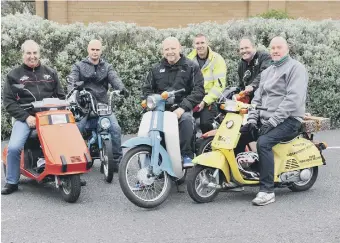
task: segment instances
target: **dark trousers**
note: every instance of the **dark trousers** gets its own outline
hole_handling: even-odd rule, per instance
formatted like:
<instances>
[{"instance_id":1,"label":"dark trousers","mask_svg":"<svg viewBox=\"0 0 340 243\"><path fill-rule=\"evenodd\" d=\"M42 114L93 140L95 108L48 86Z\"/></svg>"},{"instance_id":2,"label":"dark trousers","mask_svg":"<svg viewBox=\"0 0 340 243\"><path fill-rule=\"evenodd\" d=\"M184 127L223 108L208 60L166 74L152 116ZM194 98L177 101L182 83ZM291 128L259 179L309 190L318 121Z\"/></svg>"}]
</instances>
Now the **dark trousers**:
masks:
<instances>
[{"instance_id":1,"label":"dark trousers","mask_svg":"<svg viewBox=\"0 0 340 243\"><path fill-rule=\"evenodd\" d=\"M209 131L214 129L212 125L217 114L217 107L215 103L214 103L209 106L205 106L197 115L196 113L193 115L198 117L199 115L200 121L200 128L203 134Z\"/></svg>"},{"instance_id":2,"label":"dark trousers","mask_svg":"<svg viewBox=\"0 0 340 243\"><path fill-rule=\"evenodd\" d=\"M178 122L179 122L179 135L180 143L181 155L184 156L188 156L191 158L195 157L194 156L192 146L193 137L194 131L194 123L195 125L194 119L191 113L192 112L185 112L181 117Z\"/></svg>"},{"instance_id":3,"label":"dark trousers","mask_svg":"<svg viewBox=\"0 0 340 243\"><path fill-rule=\"evenodd\" d=\"M260 182L260 192L274 192L274 156L272 148L279 143L285 141L292 139L298 135L301 124L299 121L294 118L290 117L267 133L263 135L258 137L257 142L257 152L259 156ZM236 155L241 152L244 152L245 146L249 143L257 140L251 136L248 131L248 123L240 129L241 134L239 142L235 150Z\"/></svg>"}]
</instances>

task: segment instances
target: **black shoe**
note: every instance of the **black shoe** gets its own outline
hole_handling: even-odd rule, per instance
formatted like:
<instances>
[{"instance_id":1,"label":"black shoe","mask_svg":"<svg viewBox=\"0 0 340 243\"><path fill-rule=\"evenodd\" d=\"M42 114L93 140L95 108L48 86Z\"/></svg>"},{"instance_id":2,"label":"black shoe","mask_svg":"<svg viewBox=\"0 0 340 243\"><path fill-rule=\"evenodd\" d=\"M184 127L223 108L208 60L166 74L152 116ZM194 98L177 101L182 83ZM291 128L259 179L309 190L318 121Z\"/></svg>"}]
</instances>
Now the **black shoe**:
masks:
<instances>
[{"instance_id":1,"label":"black shoe","mask_svg":"<svg viewBox=\"0 0 340 243\"><path fill-rule=\"evenodd\" d=\"M10 194L18 190L18 185L16 184L10 184L6 183L3 189L1 190L1 194L4 195Z\"/></svg>"},{"instance_id":2,"label":"black shoe","mask_svg":"<svg viewBox=\"0 0 340 243\"><path fill-rule=\"evenodd\" d=\"M87 182L85 180L81 179L80 182L81 187L82 186L86 186Z\"/></svg>"}]
</instances>

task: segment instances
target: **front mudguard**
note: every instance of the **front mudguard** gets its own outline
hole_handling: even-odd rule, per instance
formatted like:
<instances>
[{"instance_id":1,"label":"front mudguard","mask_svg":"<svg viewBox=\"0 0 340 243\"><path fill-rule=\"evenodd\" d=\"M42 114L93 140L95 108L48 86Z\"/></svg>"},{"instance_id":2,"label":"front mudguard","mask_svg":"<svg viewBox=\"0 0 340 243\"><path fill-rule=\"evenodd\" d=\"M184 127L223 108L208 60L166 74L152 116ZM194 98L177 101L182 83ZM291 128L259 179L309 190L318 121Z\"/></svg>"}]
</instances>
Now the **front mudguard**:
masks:
<instances>
[{"instance_id":1,"label":"front mudguard","mask_svg":"<svg viewBox=\"0 0 340 243\"><path fill-rule=\"evenodd\" d=\"M178 178L180 177L180 175L176 175L172 167L172 162L167 152L164 148L163 146L159 146L159 152L161 156L162 160L161 164L158 168L162 171L166 171L170 176ZM122 144L122 148L131 148L142 145L147 145L151 147L152 147L152 153L154 153L155 149L154 145L152 142L151 138L147 137L136 137L128 140ZM151 157L154 158L154 156ZM156 172L158 175L157 171Z\"/></svg>"},{"instance_id":2,"label":"front mudguard","mask_svg":"<svg viewBox=\"0 0 340 243\"><path fill-rule=\"evenodd\" d=\"M227 182L230 182L230 170L228 165L227 160L223 153L220 151L216 150L211 152L205 153L202 154L193 159L193 163L196 164L202 165L202 166L220 169L223 172Z\"/></svg>"}]
</instances>

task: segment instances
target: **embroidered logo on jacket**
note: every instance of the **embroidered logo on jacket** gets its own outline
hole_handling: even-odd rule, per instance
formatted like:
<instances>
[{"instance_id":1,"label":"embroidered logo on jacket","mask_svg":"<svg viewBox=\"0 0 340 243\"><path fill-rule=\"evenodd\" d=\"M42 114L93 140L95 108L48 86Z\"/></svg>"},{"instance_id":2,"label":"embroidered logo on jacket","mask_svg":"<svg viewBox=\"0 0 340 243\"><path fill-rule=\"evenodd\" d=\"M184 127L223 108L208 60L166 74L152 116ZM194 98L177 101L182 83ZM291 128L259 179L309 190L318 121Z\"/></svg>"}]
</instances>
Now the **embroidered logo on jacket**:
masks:
<instances>
[{"instance_id":1,"label":"embroidered logo on jacket","mask_svg":"<svg viewBox=\"0 0 340 243\"><path fill-rule=\"evenodd\" d=\"M21 81L19 82L24 82L29 79L29 77L25 75L23 76L19 79Z\"/></svg>"},{"instance_id":2,"label":"embroidered logo on jacket","mask_svg":"<svg viewBox=\"0 0 340 243\"><path fill-rule=\"evenodd\" d=\"M43 75L44 79L48 80L51 79L51 76L47 74L45 74Z\"/></svg>"},{"instance_id":3,"label":"embroidered logo on jacket","mask_svg":"<svg viewBox=\"0 0 340 243\"><path fill-rule=\"evenodd\" d=\"M161 73L165 72L165 69L160 69L159 72Z\"/></svg>"}]
</instances>

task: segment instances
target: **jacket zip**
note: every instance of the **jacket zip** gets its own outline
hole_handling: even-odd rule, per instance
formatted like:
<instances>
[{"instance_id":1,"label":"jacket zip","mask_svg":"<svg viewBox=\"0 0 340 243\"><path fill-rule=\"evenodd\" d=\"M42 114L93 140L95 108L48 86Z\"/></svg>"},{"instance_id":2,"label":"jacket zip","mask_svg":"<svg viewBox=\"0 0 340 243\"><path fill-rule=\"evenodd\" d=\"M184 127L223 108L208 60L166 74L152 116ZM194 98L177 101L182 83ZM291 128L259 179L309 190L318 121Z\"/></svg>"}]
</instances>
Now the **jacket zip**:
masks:
<instances>
[{"instance_id":1,"label":"jacket zip","mask_svg":"<svg viewBox=\"0 0 340 243\"><path fill-rule=\"evenodd\" d=\"M39 99L37 99L38 101L41 100L41 95L38 83L38 79L35 72L35 70L33 67L33 72L36 78L36 82L37 80L36 85L39 96Z\"/></svg>"}]
</instances>

